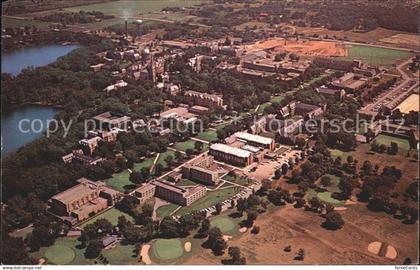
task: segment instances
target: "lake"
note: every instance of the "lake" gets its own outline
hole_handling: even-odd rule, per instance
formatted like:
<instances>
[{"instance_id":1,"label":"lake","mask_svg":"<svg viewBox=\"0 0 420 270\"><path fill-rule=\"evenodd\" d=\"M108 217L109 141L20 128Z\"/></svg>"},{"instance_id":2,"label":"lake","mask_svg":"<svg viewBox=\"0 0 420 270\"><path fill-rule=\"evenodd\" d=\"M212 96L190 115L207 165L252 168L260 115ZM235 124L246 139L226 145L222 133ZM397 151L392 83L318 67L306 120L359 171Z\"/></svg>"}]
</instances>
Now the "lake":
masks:
<instances>
[{"instance_id":1,"label":"lake","mask_svg":"<svg viewBox=\"0 0 420 270\"><path fill-rule=\"evenodd\" d=\"M6 155L42 136L46 128L46 121L53 119L58 110L52 107L33 105L27 105L2 114L1 121L1 141L2 145L1 152L2 156ZM67 54L73 50L80 47L79 45L48 45L46 46L32 47L20 49L6 54L2 54L2 72L10 73L15 76L19 74L23 69L31 66L36 67L44 66L56 61L57 58ZM23 118L29 121L22 122L22 129L26 130L31 128L31 123L35 124L30 132L24 133L19 130L19 123ZM41 129L41 122L43 126ZM35 119L39 119L34 122Z\"/></svg>"},{"instance_id":2,"label":"lake","mask_svg":"<svg viewBox=\"0 0 420 270\"><path fill-rule=\"evenodd\" d=\"M1 152L2 156L6 155L14 151L40 137L43 135L47 125L47 121L53 119L58 110L52 107L36 105L25 105L25 106L17 108L9 112L3 113L1 119L1 128L2 148Z\"/></svg>"},{"instance_id":3,"label":"lake","mask_svg":"<svg viewBox=\"0 0 420 270\"><path fill-rule=\"evenodd\" d=\"M38 67L47 65L53 62L58 58L80 47L79 45L49 45L45 46L23 48L9 53L2 54L1 66L2 64L2 73L9 73L15 76L19 74L23 69L31 66L34 67Z\"/></svg>"}]
</instances>

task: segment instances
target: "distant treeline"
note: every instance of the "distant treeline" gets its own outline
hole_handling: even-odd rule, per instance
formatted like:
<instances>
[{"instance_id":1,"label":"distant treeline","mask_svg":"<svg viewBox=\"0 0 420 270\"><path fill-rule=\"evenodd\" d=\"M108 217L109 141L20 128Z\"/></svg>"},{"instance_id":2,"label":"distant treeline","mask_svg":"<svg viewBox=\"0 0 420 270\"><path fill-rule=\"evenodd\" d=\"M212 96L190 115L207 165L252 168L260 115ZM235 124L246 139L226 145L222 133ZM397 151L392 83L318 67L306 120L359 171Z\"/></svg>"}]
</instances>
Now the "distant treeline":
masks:
<instances>
[{"instance_id":1,"label":"distant treeline","mask_svg":"<svg viewBox=\"0 0 420 270\"><path fill-rule=\"evenodd\" d=\"M104 13L96 11L84 12L86 11L81 11L77 12L73 12L69 13L63 12L59 12L36 18L38 20L49 22L60 23L65 25L70 24L77 24L92 23L98 21L111 19L115 17L112 15L105 15Z\"/></svg>"},{"instance_id":2,"label":"distant treeline","mask_svg":"<svg viewBox=\"0 0 420 270\"><path fill-rule=\"evenodd\" d=\"M27 13L36 12L46 10L66 8L71 7L99 3L115 1L116 0L18 0L20 1L12 0L7 1L2 1L2 14L9 15L13 15Z\"/></svg>"}]
</instances>

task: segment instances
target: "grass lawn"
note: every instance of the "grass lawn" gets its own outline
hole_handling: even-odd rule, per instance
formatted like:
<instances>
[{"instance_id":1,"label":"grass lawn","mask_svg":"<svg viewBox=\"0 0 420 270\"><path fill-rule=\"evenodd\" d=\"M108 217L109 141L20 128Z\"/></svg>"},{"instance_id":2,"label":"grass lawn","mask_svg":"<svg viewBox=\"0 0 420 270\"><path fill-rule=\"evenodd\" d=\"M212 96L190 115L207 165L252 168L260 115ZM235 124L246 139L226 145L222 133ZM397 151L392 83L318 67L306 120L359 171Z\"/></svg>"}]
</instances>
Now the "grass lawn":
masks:
<instances>
[{"instance_id":1,"label":"grass lawn","mask_svg":"<svg viewBox=\"0 0 420 270\"><path fill-rule=\"evenodd\" d=\"M34 26L39 30L48 30L50 25L50 23L37 20L27 19L20 19L7 17L3 17L2 20L2 29L4 29L10 27L17 27Z\"/></svg>"},{"instance_id":2,"label":"grass lawn","mask_svg":"<svg viewBox=\"0 0 420 270\"><path fill-rule=\"evenodd\" d=\"M175 185L180 186L190 186L197 185L197 183L191 180L184 178L182 179Z\"/></svg>"},{"instance_id":3,"label":"grass lawn","mask_svg":"<svg viewBox=\"0 0 420 270\"><path fill-rule=\"evenodd\" d=\"M233 176L225 175L222 179L227 181L235 183L239 185L248 186L252 184L253 182L252 180L247 177L242 177L238 175Z\"/></svg>"},{"instance_id":4,"label":"grass lawn","mask_svg":"<svg viewBox=\"0 0 420 270\"><path fill-rule=\"evenodd\" d=\"M205 131L198 134L197 137L199 139L204 140L209 142L214 141L218 139L217 134L217 132L213 130L208 130L210 131Z\"/></svg>"},{"instance_id":5,"label":"grass lawn","mask_svg":"<svg viewBox=\"0 0 420 270\"><path fill-rule=\"evenodd\" d=\"M46 258L49 264L54 264L65 265L63 264L81 265L94 264L95 259L86 259L84 255L85 248L82 249L77 247L80 243L76 237L63 237L57 239L53 246L47 247L43 247L38 251L34 253L31 253L31 256L37 259L42 257ZM133 264L137 263L137 255L134 253L135 247L131 245L125 245L117 244L115 248L102 250L102 254L108 259L111 265Z\"/></svg>"},{"instance_id":6,"label":"grass lawn","mask_svg":"<svg viewBox=\"0 0 420 270\"><path fill-rule=\"evenodd\" d=\"M387 147L390 146L391 142L394 142L398 144L399 154L401 154L406 155L408 150L410 149L410 145L408 140L406 139L401 138L387 135L381 134L379 134L374 140L379 144L383 144L387 146Z\"/></svg>"},{"instance_id":7,"label":"grass lawn","mask_svg":"<svg viewBox=\"0 0 420 270\"><path fill-rule=\"evenodd\" d=\"M127 169L122 172L113 175L113 177L105 180L106 184L111 187L121 192L124 192L125 190L125 186L133 185L133 184L129 179L130 174Z\"/></svg>"},{"instance_id":8,"label":"grass lawn","mask_svg":"<svg viewBox=\"0 0 420 270\"><path fill-rule=\"evenodd\" d=\"M113 175L113 177L105 180L106 184L111 187L121 192L125 192L125 186L129 186L134 184L129 180L130 174L128 170L124 170L123 172L119 173ZM148 159L144 161L139 163L135 163L133 167L133 170L138 171L140 172L142 168L147 167L145 168L150 168L155 158L153 157Z\"/></svg>"},{"instance_id":9,"label":"grass lawn","mask_svg":"<svg viewBox=\"0 0 420 270\"><path fill-rule=\"evenodd\" d=\"M145 168L150 168L153 163L153 162L155 158L156 157L151 157L153 158L149 158L145 160L144 161L139 163L135 163L133 167L133 170L138 171L140 172L142 168L147 167Z\"/></svg>"},{"instance_id":10,"label":"grass lawn","mask_svg":"<svg viewBox=\"0 0 420 270\"><path fill-rule=\"evenodd\" d=\"M175 149L177 149L179 151L186 152L187 149L195 149L195 145L196 141L192 140L186 140L188 141L180 142L176 143L175 145ZM203 142L203 147L201 152L203 152L207 150L208 149L208 145L204 143ZM216 136L217 138L217 135Z\"/></svg>"},{"instance_id":11,"label":"grass lawn","mask_svg":"<svg viewBox=\"0 0 420 270\"><path fill-rule=\"evenodd\" d=\"M348 55L345 57L352 60L355 59L361 59L366 62L375 65L392 65L396 60L401 59L406 59L412 56L412 53L395 49L382 48L365 46L361 45L352 45L348 50Z\"/></svg>"},{"instance_id":12,"label":"grass lawn","mask_svg":"<svg viewBox=\"0 0 420 270\"><path fill-rule=\"evenodd\" d=\"M76 255L72 248L65 245L58 244L54 244L54 245L48 248L45 253L45 257L49 263L55 264L58 265L62 265L71 263L74 259Z\"/></svg>"},{"instance_id":13,"label":"grass lawn","mask_svg":"<svg viewBox=\"0 0 420 270\"><path fill-rule=\"evenodd\" d=\"M330 154L331 152L331 157L335 159L337 157L342 157L340 158L344 161L346 161L346 160L349 155L353 155L354 153L354 151L346 152L336 149L333 149L329 148Z\"/></svg>"},{"instance_id":14,"label":"grass lawn","mask_svg":"<svg viewBox=\"0 0 420 270\"><path fill-rule=\"evenodd\" d=\"M53 245L49 247L42 247L39 251L29 254L34 258L38 259L42 257L46 258L48 261L48 263L57 264L72 264L81 265L89 263L84 257L84 253L85 249L80 249L75 247L81 243L74 237L63 237L57 239Z\"/></svg>"},{"instance_id":15,"label":"grass lawn","mask_svg":"<svg viewBox=\"0 0 420 270\"><path fill-rule=\"evenodd\" d=\"M181 215L187 213L200 210L205 208L210 207L231 197L237 193L237 188L233 187L229 188L213 191L208 191L206 195L193 203L189 206L183 207L178 211L176 213L177 215Z\"/></svg>"},{"instance_id":16,"label":"grass lawn","mask_svg":"<svg viewBox=\"0 0 420 270\"><path fill-rule=\"evenodd\" d=\"M183 1L163 0L156 1L144 0L125 0L121 1L116 1L94 4L82 6L73 7L64 9L67 11L76 12L81 10L86 11L99 11L109 15L112 15L124 17L135 16L141 14L145 14L151 12L160 12L163 8L168 7L185 7L200 4L204 1L200 0L187 0Z\"/></svg>"},{"instance_id":17,"label":"grass lawn","mask_svg":"<svg viewBox=\"0 0 420 270\"><path fill-rule=\"evenodd\" d=\"M117 225L118 223L118 217L124 215L129 221L134 222L134 218L129 215L115 208L111 208L105 212L100 214L89 220L81 224L80 227L84 228L86 225L94 223L97 220L102 218L106 219L112 223L113 225Z\"/></svg>"},{"instance_id":18,"label":"grass lawn","mask_svg":"<svg viewBox=\"0 0 420 270\"><path fill-rule=\"evenodd\" d=\"M111 265L116 265L133 264L137 264L138 260L138 256L135 252L135 246L133 245L125 245L117 244L115 248L109 249L103 249L102 253L104 257L106 257L109 261Z\"/></svg>"},{"instance_id":19,"label":"grass lawn","mask_svg":"<svg viewBox=\"0 0 420 270\"><path fill-rule=\"evenodd\" d=\"M169 215L176 209L180 206L179 205L171 203L160 207L156 210L157 217L160 219L161 219Z\"/></svg>"},{"instance_id":20,"label":"grass lawn","mask_svg":"<svg viewBox=\"0 0 420 270\"><path fill-rule=\"evenodd\" d=\"M281 102L285 97L285 95L277 95L279 96L275 96L271 98L271 102Z\"/></svg>"},{"instance_id":21,"label":"grass lawn","mask_svg":"<svg viewBox=\"0 0 420 270\"><path fill-rule=\"evenodd\" d=\"M179 239L158 239L157 241L153 243L150 252L151 258L153 262L155 260L154 259L167 261L168 260L173 260L178 258L182 256L184 252L183 244L181 240Z\"/></svg>"},{"instance_id":22,"label":"grass lawn","mask_svg":"<svg viewBox=\"0 0 420 270\"><path fill-rule=\"evenodd\" d=\"M210 221L211 226L214 227L218 227L223 233L227 233L232 231L235 229L235 225L230 218L226 217L216 217Z\"/></svg>"},{"instance_id":23,"label":"grass lawn","mask_svg":"<svg viewBox=\"0 0 420 270\"><path fill-rule=\"evenodd\" d=\"M327 191L325 192L316 192L315 190L311 189L308 190L307 197L309 199L315 196L322 201L330 203L337 206L342 205L346 202L344 201L337 200L332 197L331 198L332 193L341 191L338 186L340 178L334 175L327 174L323 176L327 176L331 178L331 182L330 186L326 187ZM323 177L322 175L321 178Z\"/></svg>"}]
</instances>

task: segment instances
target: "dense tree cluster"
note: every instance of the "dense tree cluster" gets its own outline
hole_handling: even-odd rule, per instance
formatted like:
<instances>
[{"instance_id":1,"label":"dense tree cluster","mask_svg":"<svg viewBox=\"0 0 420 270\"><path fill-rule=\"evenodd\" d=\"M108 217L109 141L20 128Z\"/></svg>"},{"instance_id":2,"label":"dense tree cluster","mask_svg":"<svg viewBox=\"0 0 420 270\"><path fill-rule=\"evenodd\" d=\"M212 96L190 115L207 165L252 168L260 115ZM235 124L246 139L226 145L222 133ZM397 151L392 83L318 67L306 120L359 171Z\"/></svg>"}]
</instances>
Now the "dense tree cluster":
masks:
<instances>
[{"instance_id":1,"label":"dense tree cluster","mask_svg":"<svg viewBox=\"0 0 420 270\"><path fill-rule=\"evenodd\" d=\"M49 14L42 17L36 17L36 19L42 21L60 23L64 25L73 24L80 24L91 23L95 22L114 18L114 15L106 15L101 12L97 11L89 11L87 12L82 10L78 12L73 12L67 13L61 12Z\"/></svg>"}]
</instances>

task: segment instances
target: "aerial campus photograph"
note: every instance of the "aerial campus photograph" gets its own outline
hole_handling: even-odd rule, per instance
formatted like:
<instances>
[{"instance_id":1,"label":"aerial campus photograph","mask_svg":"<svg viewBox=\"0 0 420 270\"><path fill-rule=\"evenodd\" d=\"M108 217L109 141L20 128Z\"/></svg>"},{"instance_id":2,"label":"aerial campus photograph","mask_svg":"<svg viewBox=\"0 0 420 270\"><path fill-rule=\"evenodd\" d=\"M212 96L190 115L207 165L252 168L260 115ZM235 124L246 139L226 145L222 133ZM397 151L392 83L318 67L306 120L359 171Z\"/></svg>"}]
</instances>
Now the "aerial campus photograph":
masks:
<instances>
[{"instance_id":1,"label":"aerial campus photograph","mask_svg":"<svg viewBox=\"0 0 420 270\"><path fill-rule=\"evenodd\" d=\"M420 70L419 1L413 0L10 0L2 2L1 31L1 262L3 269L22 269L22 265L37 267L27 269L58 268L64 265L98 267L165 265L227 265L323 267L333 265L391 267L416 267L419 263L419 82Z\"/></svg>"}]
</instances>

